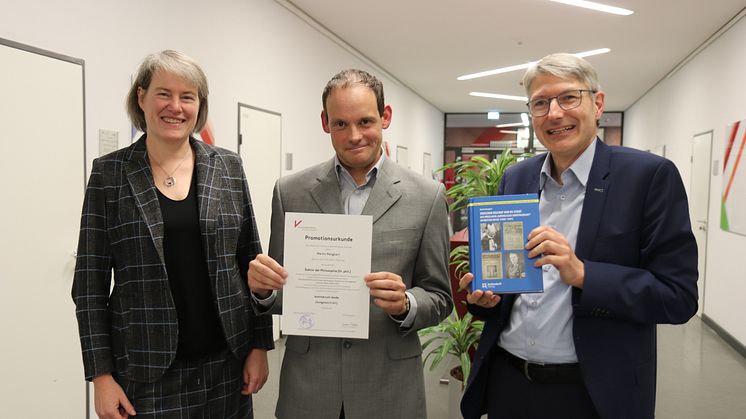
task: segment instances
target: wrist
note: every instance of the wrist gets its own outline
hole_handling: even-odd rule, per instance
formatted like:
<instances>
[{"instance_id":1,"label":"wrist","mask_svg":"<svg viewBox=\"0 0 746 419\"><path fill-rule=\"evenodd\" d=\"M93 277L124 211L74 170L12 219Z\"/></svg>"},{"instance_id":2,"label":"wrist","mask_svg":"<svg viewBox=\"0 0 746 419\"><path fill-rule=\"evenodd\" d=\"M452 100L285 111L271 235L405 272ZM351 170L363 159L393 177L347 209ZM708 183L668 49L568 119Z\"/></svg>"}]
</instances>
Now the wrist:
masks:
<instances>
[{"instance_id":1,"label":"wrist","mask_svg":"<svg viewBox=\"0 0 746 419\"><path fill-rule=\"evenodd\" d=\"M405 293L404 311L396 316L397 318L402 319L406 318L406 317L409 313L411 306L409 295Z\"/></svg>"},{"instance_id":2,"label":"wrist","mask_svg":"<svg viewBox=\"0 0 746 419\"><path fill-rule=\"evenodd\" d=\"M251 292L259 299L263 300L268 298L272 293L272 291L264 290L252 290Z\"/></svg>"},{"instance_id":3,"label":"wrist","mask_svg":"<svg viewBox=\"0 0 746 419\"><path fill-rule=\"evenodd\" d=\"M105 373L100 375L99 375L92 378L91 381L94 384L105 382L113 380L113 377L111 373Z\"/></svg>"}]
</instances>

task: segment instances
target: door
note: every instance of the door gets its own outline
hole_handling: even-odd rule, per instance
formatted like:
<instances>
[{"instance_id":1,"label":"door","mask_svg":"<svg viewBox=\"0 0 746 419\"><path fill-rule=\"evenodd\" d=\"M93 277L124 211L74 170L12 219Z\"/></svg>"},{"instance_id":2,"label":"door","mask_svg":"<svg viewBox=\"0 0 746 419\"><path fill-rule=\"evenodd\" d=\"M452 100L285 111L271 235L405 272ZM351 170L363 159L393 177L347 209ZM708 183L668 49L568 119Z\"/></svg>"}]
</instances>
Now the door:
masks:
<instances>
[{"instance_id":1,"label":"door","mask_svg":"<svg viewBox=\"0 0 746 419\"><path fill-rule=\"evenodd\" d=\"M0 416L10 418L81 418L86 416L86 389L74 305L70 296L85 180L83 65L82 61L0 39L0 61L2 65L0 81L0 125L3 129L4 152L0 154L0 181L2 185L2 204L0 208L0 326L3 359L0 363Z\"/></svg>"},{"instance_id":2,"label":"door","mask_svg":"<svg viewBox=\"0 0 746 419\"><path fill-rule=\"evenodd\" d=\"M251 195L253 207L263 251L267 253L269 246L272 195L275 181L281 176L281 114L239 103L238 107L239 117L239 143L238 147L243 163ZM280 338L280 316L273 316L275 341Z\"/></svg>"},{"instance_id":3,"label":"door","mask_svg":"<svg viewBox=\"0 0 746 419\"><path fill-rule=\"evenodd\" d=\"M692 146L692 165L689 202L692 227L697 244L699 257L698 262L699 279L698 283L699 299L699 307L697 315L701 316L704 309L704 296L706 280L706 266L709 204L711 169L711 157L712 131L694 135Z\"/></svg>"}]
</instances>

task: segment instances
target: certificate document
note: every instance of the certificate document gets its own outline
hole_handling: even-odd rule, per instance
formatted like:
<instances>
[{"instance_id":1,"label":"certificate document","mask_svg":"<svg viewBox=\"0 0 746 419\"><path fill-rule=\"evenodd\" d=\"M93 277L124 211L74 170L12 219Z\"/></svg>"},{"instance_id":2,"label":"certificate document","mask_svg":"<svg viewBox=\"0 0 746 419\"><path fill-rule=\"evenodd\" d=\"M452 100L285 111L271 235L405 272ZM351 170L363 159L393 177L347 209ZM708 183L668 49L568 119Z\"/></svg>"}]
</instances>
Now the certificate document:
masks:
<instances>
[{"instance_id":1,"label":"certificate document","mask_svg":"<svg viewBox=\"0 0 746 419\"><path fill-rule=\"evenodd\" d=\"M369 330L370 293L363 279L371 270L372 230L372 217L363 215L348 215L287 212L285 216L284 255L284 266L288 273L287 281L283 288L283 299L282 330L284 334L329 337L341 337L367 339Z\"/></svg>"}]
</instances>

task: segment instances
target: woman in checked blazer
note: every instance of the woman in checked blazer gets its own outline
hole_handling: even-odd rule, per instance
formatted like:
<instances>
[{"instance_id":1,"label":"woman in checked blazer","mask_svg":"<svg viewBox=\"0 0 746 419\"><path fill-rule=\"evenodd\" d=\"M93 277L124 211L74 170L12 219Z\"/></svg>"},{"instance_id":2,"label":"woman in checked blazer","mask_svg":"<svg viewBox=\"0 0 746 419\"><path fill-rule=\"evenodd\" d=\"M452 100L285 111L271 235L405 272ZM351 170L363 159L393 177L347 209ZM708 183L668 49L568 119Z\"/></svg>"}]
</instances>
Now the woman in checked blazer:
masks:
<instances>
[{"instance_id":1,"label":"woman in checked blazer","mask_svg":"<svg viewBox=\"0 0 746 419\"><path fill-rule=\"evenodd\" d=\"M254 316L250 306L246 277L249 262L261 252L248 189L240 158L234 153L197 141L190 135L206 123L208 87L204 73L192 59L176 51L164 51L146 57L128 94L127 109L134 126L146 132L135 144L94 160L84 202L72 294L76 307L86 379L94 382L96 413L103 418L126 418L133 415L149 418L252 418L251 394L262 388L268 374L266 350L273 348L271 318Z\"/></svg>"}]
</instances>

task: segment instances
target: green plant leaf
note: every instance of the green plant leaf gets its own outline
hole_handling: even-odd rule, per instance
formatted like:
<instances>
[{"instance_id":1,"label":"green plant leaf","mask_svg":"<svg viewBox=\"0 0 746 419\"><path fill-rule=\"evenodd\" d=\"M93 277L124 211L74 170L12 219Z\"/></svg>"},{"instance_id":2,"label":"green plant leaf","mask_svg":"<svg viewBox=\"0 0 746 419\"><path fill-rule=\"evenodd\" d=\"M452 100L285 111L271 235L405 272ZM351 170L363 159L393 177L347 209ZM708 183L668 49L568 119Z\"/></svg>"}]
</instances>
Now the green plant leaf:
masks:
<instances>
[{"instance_id":1,"label":"green plant leaf","mask_svg":"<svg viewBox=\"0 0 746 419\"><path fill-rule=\"evenodd\" d=\"M428 337L422 344L424 356L423 362L426 366L430 362L430 370L434 369L447 358L452 356L462 364L464 359L469 359L469 350L476 347L480 337L483 325L482 321L474 319L468 311L463 317L459 317L455 310L438 325L422 329L417 333L422 337Z\"/></svg>"},{"instance_id":2,"label":"green plant leaf","mask_svg":"<svg viewBox=\"0 0 746 419\"><path fill-rule=\"evenodd\" d=\"M473 156L471 160L454 162L441 167L435 172L441 172L450 169L454 170L456 183L447 190L446 194L452 201L448 209L453 212L466 206L470 197L496 195L505 169L519 159L509 151L505 149L496 160L491 161L481 156Z\"/></svg>"},{"instance_id":3,"label":"green plant leaf","mask_svg":"<svg viewBox=\"0 0 746 419\"><path fill-rule=\"evenodd\" d=\"M469 356L468 352L466 353L462 353L460 359L460 364L462 371L464 379L464 384L467 381L470 373L471 364L471 360Z\"/></svg>"}]
</instances>

